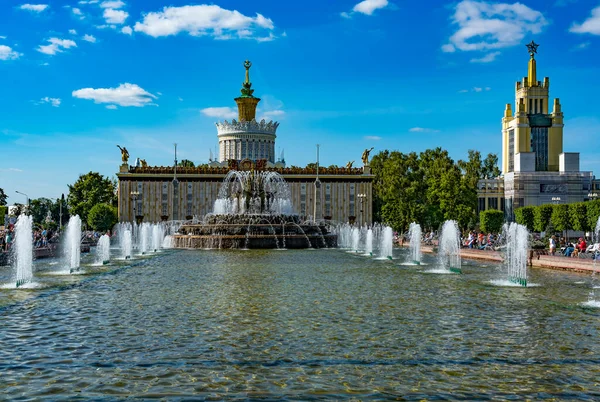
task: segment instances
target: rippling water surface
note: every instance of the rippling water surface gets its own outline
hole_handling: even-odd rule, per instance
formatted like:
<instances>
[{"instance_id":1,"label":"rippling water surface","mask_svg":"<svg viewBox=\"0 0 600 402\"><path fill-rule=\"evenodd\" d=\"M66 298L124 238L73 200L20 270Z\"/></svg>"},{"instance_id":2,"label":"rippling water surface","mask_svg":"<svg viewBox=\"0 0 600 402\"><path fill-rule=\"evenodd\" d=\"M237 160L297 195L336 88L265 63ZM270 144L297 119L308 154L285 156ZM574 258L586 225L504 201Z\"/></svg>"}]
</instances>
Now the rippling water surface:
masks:
<instances>
[{"instance_id":1,"label":"rippling water surface","mask_svg":"<svg viewBox=\"0 0 600 402\"><path fill-rule=\"evenodd\" d=\"M141 260L101 267L84 267L85 275L56 275L56 262L36 262L36 289L0 289L0 400L24 398L53 400L146 398L199 399L377 400L398 398L405 400L568 399L591 400L600 398L600 308L583 308L593 284L590 276L550 271L532 271L530 281L539 286L528 288L494 286L493 280L503 279L498 265L465 263L462 275L443 275L425 272L435 266L434 258L424 258L431 266L401 266L399 261L378 261L336 250L274 251L174 251ZM0 267L0 283L7 283L11 275L10 267Z\"/></svg>"}]
</instances>

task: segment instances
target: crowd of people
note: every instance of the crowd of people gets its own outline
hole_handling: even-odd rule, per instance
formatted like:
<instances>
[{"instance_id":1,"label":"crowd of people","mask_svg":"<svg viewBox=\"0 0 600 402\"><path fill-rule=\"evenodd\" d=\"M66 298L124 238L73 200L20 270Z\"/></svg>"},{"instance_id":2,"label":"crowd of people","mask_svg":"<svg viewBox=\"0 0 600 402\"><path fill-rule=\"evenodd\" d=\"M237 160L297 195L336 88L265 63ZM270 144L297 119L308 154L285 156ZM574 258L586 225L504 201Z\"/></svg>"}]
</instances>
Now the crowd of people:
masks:
<instances>
[{"instance_id":1,"label":"crowd of people","mask_svg":"<svg viewBox=\"0 0 600 402\"><path fill-rule=\"evenodd\" d=\"M53 240L57 240L59 235L58 232L41 228L38 228L32 232L32 242L34 248L39 248L48 247L50 242L51 243L55 241ZM15 240L15 231L14 224L9 224L4 230L0 230L0 251L9 251L13 245Z\"/></svg>"},{"instance_id":2,"label":"crowd of people","mask_svg":"<svg viewBox=\"0 0 600 402\"><path fill-rule=\"evenodd\" d=\"M588 244L585 238L581 237L574 243L562 237L558 238L554 235L549 238L549 251L550 255L562 255L566 257L578 258L584 256L590 256L595 260L600 254L600 243L596 243Z\"/></svg>"}]
</instances>

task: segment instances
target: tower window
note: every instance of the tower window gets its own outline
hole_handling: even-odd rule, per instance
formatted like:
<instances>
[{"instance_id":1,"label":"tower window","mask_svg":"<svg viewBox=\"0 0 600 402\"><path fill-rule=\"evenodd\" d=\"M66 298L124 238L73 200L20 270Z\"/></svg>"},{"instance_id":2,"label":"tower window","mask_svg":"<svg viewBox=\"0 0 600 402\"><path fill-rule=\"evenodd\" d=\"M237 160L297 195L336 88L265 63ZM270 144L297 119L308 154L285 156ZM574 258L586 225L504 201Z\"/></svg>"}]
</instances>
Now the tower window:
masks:
<instances>
[{"instance_id":1,"label":"tower window","mask_svg":"<svg viewBox=\"0 0 600 402\"><path fill-rule=\"evenodd\" d=\"M528 113L531 114L533 113L533 99L529 99L529 104Z\"/></svg>"},{"instance_id":2,"label":"tower window","mask_svg":"<svg viewBox=\"0 0 600 402\"><path fill-rule=\"evenodd\" d=\"M534 104L535 102L535 112L536 114L539 113L538 104L538 99L535 99Z\"/></svg>"},{"instance_id":3,"label":"tower window","mask_svg":"<svg viewBox=\"0 0 600 402\"><path fill-rule=\"evenodd\" d=\"M548 171L548 127L531 127L531 148L532 152L535 152L535 171Z\"/></svg>"},{"instance_id":4,"label":"tower window","mask_svg":"<svg viewBox=\"0 0 600 402\"><path fill-rule=\"evenodd\" d=\"M540 99L540 113L545 113L544 110L543 103L543 99Z\"/></svg>"},{"instance_id":5,"label":"tower window","mask_svg":"<svg viewBox=\"0 0 600 402\"><path fill-rule=\"evenodd\" d=\"M513 173L514 169L514 154L515 146L514 129L510 129L508 133L508 171Z\"/></svg>"}]
</instances>

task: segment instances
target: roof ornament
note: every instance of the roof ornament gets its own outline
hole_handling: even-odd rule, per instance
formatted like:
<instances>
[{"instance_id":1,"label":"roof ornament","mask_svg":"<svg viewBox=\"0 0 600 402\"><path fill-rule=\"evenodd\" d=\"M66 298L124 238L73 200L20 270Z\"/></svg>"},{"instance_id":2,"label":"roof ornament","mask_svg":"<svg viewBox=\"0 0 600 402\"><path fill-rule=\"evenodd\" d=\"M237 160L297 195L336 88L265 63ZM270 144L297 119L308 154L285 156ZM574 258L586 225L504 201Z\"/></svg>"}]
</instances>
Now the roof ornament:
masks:
<instances>
[{"instance_id":1,"label":"roof ornament","mask_svg":"<svg viewBox=\"0 0 600 402\"><path fill-rule=\"evenodd\" d=\"M241 91L242 97L253 97L253 93L254 91L251 87L252 83L250 82L249 69L251 68L252 64L249 60L246 60L243 64L246 70L245 75L245 81L242 85L242 87Z\"/></svg>"},{"instance_id":2,"label":"roof ornament","mask_svg":"<svg viewBox=\"0 0 600 402\"><path fill-rule=\"evenodd\" d=\"M531 43L527 44L526 46L532 59L534 56L537 52L537 47L538 49L539 44L536 44L532 39Z\"/></svg>"}]
</instances>

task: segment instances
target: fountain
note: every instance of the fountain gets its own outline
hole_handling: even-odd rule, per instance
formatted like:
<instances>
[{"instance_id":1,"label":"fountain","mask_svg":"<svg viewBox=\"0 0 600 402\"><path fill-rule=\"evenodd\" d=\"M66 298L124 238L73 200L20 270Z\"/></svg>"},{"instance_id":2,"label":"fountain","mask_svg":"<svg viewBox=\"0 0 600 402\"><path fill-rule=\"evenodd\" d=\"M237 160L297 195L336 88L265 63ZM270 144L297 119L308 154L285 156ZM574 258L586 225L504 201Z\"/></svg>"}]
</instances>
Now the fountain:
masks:
<instances>
[{"instance_id":1,"label":"fountain","mask_svg":"<svg viewBox=\"0 0 600 402\"><path fill-rule=\"evenodd\" d=\"M20 287L31 281L33 277L32 262L33 258L32 227L33 217L23 214L18 217L15 227L14 254L14 263L16 282L16 288Z\"/></svg>"},{"instance_id":2,"label":"fountain","mask_svg":"<svg viewBox=\"0 0 600 402\"><path fill-rule=\"evenodd\" d=\"M529 246L528 242L529 234L527 228L524 226L513 222L504 224L503 233L506 243L505 264L507 268L508 281L515 284L525 287L527 286L527 254Z\"/></svg>"},{"instance_id":3,"label":"fountain","mask_svg":"<svg viewBox=\"0 0 600 402\"><path fill-rule=\"evenodd\" d=\"M420 225L414 222L409 225L409 235L410 241L409 245L410 255L411 262L416 265L420 265L421 257L421 247L422 231Z\"/></svg>"},{"instance_id":4,"label":"fountain","mask_svg":"<svg viewBox=\"0 0 600 402\"><path fill-rule=\"evenodd\" d=\"M154 252L158 252L158 251L162 246L162 244L164 240L164 233L163 229L161 225L157 223L152 225L152 249Z\"/></svg>"},{"instance_id":5,"label":"fountain","mask_svg":"<svg viewBox=\"0 0 600 402\"><path fill-rule=\"evenodd\" d=\"M76 269L78 272L80 265L81 243L82 228L81 230L81 221L80 216L76 215L70 217L66 230L66 236L64 245L65 249L65 256L66 264L69 269L69 273L73 273Z\"/></svg>"},{"instance_id":6,"label":"fountain","mask_svg":"<svg viewBox=\"0 0 600 402\"><path fill-rule=\"evenodd\" d=\"M337 236L329 232L326 224L322 222L309 221L293 212L288 184L278 172L253 170L243 171L231 170L224 179L213 207L213 212L204 216L201 222L191 222L181 225L172 237L172 243L174 248L249 248L292 248L335 247L337 243Z\"/></svg>"},{"instance_id":7,"label":"fountain","mask_svg":"<svg viewBox=\"0 0 600 402\"><path fill-rule=\"evenodd\" d=\"M457 222L453 220L449 220L444 222L439 240L438 255L440 265L450 272L457 273L461 273L460 242L460 237Z\"/></svg>"},{"instance_id":8,"label":"fountain","mask_svg":"<svg viewBox=\"0 0 600 402\"><path fill-rule=\"evenodd\" d=\"M373 256L373 231L370 227L367 231L366 238L365 251L365 255Z\"/></svg>"},{"instance_id":9,"label":"fountain","mask_svg":"<svg viewBox=\"0 0 600 402\"><path fill-rule=\"evenodd\" d=\"M151 234L152 234L151 230L151 226L149 222L144 222L139 226L138 233L138 249L141 255L146 254L149 248Z\"/></svg>"},{"instance_id":10,"label":"fountain","mask_svg":"<svg viewBox=\"0 0 600 402\"><path fill-rule=\"evenodd\" d=\"M596 226L592 235L592 241L594 245L593 249L593 260L592 283L592 289L589 294L588 301L583 305L590 307L600 307L600 301L596 299L595 290L599 287L596 285L597 279L597 262L600 257L600 251L596 246L600 241L600 216L597 221Z\"/></svg>"},{"instance_id":11,"label":"fountain","mask_svg":"<svg viewBox=\"0 0 600 402\"><path fill-rule=\"evenodd\" d=\"M132 232L132 227L131 223L127 222L123 222L117 224L114 229L117 237L120 250L120 257L125 260L131 258L132 250L133 239Z\"/></svg>"},{"instance_id":12,"label":"fountain","mask_svg":"<svg viewBox=\"0 0 600 402\"><path fill-rule=\"evenodd\" d=\"M110 257L110 237L105 234L100 237L97 244L96 249L96 258L95 265L105 265L109 263Z\"/></svg>"},{"instance_id":13,"label":"fountain","mask_svg":"<svg viewBox=\"0 0 600 402\"><path fill-rule=\"evenodd\" d=\"M384 227L381 235L379 251L380 255L380 258L384 259L386 258L392 261L393 243L393 229L388 226Z\"/></svg>"},{"instance_id":14,"label":"fountain","mask_svg":"<svg viewBox=\"0 0 600 402\"><path fill-rule=\"evenodd\" d=\"M358 227L354 227L351 232L352 246L352 250L357 253L359 252L360 244L360 231Z\"/></svg>"}]
</instances>

